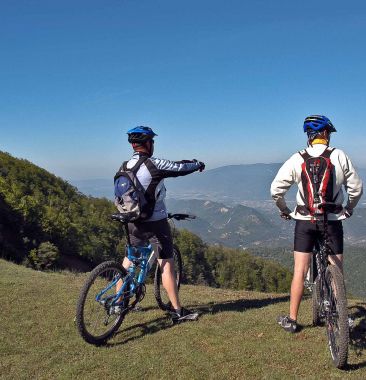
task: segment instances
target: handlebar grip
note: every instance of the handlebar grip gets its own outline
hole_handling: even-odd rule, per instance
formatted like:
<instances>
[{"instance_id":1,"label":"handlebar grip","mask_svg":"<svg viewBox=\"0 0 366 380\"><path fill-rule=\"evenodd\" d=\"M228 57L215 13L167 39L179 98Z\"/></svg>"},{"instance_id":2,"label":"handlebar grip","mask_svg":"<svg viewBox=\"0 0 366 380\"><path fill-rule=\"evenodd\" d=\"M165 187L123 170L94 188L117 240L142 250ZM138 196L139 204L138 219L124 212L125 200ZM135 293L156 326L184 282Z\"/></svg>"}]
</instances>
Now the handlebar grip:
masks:
<instances>
[{"instance_id":1,"label":"handlebar grip","mask_svg":"<svg viewBox=\"0 0 366 380\"><path fill-rule=\"evenodd\" d=\"M168 219L175 219L179 221L179 220L194 219L196 218L196 216L191 214L186 214L178 213L176 214L168 213Z\"/></svg>"}]
</instances>

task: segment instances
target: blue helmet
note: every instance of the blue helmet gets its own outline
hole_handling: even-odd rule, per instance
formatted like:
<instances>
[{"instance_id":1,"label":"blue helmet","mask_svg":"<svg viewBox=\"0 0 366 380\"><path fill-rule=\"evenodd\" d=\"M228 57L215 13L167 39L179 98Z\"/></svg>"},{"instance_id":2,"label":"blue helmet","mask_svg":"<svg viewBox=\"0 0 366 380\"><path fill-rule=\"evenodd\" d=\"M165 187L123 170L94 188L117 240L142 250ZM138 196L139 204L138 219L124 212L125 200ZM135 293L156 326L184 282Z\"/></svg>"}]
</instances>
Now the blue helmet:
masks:
<instances>
[{"instance_id":1,"label":"blue helmet","mask_svg":"<svg viewBox=\"0 0 366 380\"><path fill-rule=\"evenodd\" d=\"M127 132L128 136L128 141L131 143L142 143L142 144L148 141L153 139L158 134L155 134L153 130L149 127L143 126L139 126L132 129L131 129Z\"/></svg>"},{"instance_id":2,"label":"blue helmet","mask_svg":"<svg viewBox=\"0 0 366 380\"><path fill-rule=\"evenodd\" d=\"M331 122L326 116L320 115L311 115L306 118L303 126L304 132L313 135L321 132L325 130L327 130L330 132L336 132L335 128Z\"/></svg>"}]
</instances>

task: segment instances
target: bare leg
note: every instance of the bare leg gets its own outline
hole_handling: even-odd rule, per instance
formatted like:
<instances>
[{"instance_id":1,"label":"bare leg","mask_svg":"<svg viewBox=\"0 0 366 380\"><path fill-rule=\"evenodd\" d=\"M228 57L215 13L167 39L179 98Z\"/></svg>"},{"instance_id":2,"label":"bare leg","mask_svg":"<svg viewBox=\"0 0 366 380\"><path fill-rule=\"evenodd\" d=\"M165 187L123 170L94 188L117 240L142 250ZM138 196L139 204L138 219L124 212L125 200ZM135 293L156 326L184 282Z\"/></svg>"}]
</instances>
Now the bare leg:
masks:
<instances>
[{"instance_id":1,"label":"bare leg","mask_svg":"<svg viewBox=\"0 0 366 380\"><path fill-rule=\"evenodd\" d=\"M163 285L168 294L171 303L173 308L177 310L181 310L181 305L179 300L177 284L176 285L174 266L174 259L173 258L169 259L157 259L160 266L162 274L162 279Z\"/></svg>"},{"instance_id":2,"label":"bare leg","mask_svg":"<svg viewBox=\"0 0 366 380\"><path fill-rule=\"evenodd\" d=\"M311 253L307 253L295 251L294 254L294 273L292 282L291 286L290 301L290 318L297 321L297 317L299 308L303 294L304 288L304 280L308 271Z\"/></svg>"},{"instance_id":3,"label":"bare leg","mask_svg":"<svg viewBox=\"0 0 366 380\"><path fill-rule=\"evenodd\" d=\"M131 264L131 261L126 257L125 257L122 263L122 266L127 270Z\"/></svg>"},{"instance_id":4,"label":"bare leg","mask_svg":"<svg viewBox=\"0 0 366 380\"><path fill-rule=\"evenodd\" d=\"M127 270L131 264L131 262L126 256L123 261L122 266ZM120 280L116 283L116 293L118 293L121 288L123 284L123 282L124 281ZM120 299L119 300L120 302Z\"/></svg>"}]
</instances>

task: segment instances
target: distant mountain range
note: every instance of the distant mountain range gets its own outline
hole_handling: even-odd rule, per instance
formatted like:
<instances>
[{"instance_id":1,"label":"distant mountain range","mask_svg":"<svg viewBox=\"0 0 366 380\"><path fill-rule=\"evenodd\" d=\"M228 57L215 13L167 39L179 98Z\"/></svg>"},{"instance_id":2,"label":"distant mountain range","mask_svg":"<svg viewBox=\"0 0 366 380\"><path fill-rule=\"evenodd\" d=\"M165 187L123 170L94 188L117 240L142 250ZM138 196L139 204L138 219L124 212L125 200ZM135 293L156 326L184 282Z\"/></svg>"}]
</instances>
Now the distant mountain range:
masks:
<instances>
[{"instance_id":1,"label":"distant mountain range","mask_svg":"<svg viewBox=\"0 0 366 380\"><path fill-rule=\"evenodd\" d=\"M293 228L286 222L279 218L277 209L271 199L269 190L271 182L281 166L279 163L267 164L260 164L248 165L230 165L186 176L166 180L168 198L167 203L171 211L189 212L197 215L198 219L191 222L183 222L182 225L193 232L199 234L206 242L217 243L233 247L243 247L257 245L291 245L293 238ZM359 207L352 218L344 223L345 237L346 242L353 245L362 246L366 243L366 202L362 199ZM82 193L98 197L113 199L113 179L71 181ZM290 207L294 207L296 186L292 187L287 196ZM366 169L360 169L359 174L366 184Z\"/></svg>"},{"instance_id":2,"label":"distant mountain range","mask_svg":"<svg viewBox=\"0 0 366 380\"><path fill-rule=\"evenodd\" d=\"M277 219L275 224L269 215L250 207L238 205L232 207L216 202L195 199L191 200L184 199L180 200L172 199L167 199L167 205L170 212L180 212L192 214L197 216L196 220L179 222L178 227L187 229L201 236L203 240L211 244L220 244L225 246L245 248L249 246L266 245L288 246L290 243L290 237L287 231L288 229L276 213Z\"/></svg>"},{"instance_id":3,"label":"distant mountain range","mask_svg":"<svg viewBox=\"0 0 366 380\"><path fill-rule=\"evenodd\" d=\"M167 202L168 209L172 212L183 212L196 215L197 219L190 221L179 222L178 227L185 228L202 237L202 239L211 244L220 244L231 247L240 247L244 248L257 246L278 247L292 247L294 228L294 221L285 221L279 217L278 211L273 207L254 208L241 205L227 206L221 203L206 200L168 199ZM353 246L362 247L366 246L366 208L360 208L355 210L354 216L343 223L346 243Z\"/></svg>"}]
</instances>

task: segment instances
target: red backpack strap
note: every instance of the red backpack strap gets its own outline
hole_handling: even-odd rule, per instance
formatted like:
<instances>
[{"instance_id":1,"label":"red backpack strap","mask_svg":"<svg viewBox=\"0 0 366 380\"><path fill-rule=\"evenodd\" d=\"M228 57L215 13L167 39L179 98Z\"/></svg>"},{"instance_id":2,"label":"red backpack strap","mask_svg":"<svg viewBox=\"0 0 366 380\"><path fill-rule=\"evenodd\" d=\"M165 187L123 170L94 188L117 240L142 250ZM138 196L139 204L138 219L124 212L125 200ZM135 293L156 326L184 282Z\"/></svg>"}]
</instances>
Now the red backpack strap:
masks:
<instances>
[{"instance_id":1,"label":"red backpack strap","mask_svg":"<svg viewBox=\"0 0 366 380\"><path fill-rule=\"evenodd\" d=\"M311 157L307 151L306 150L306 149L302 150L298 152L300 154L304 161L305 161Z\"/></svg>"}]
</instances>

